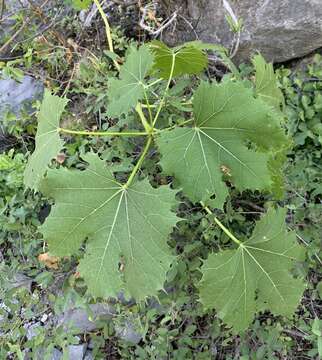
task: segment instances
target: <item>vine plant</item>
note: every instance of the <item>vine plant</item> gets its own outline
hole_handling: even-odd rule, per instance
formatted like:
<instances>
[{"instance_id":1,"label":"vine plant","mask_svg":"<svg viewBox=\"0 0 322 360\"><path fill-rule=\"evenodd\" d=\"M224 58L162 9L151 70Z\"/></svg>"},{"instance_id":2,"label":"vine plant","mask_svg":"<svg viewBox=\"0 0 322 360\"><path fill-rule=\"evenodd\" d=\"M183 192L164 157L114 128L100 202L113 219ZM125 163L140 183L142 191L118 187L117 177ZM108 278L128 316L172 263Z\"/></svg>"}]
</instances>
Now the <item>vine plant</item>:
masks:
<instances>
[{"instance_id":1,"label":"vine plant","mask_svg":"<svg viewBox=\"0 0 322 360\"><path fill-rule=\"evenodd\" d=\"M168 238L179 219L172 210L178 201L177 193L181 191L193 202L201 204L205 212L232 239L231 248L211 254L200 269L203 275L199 286L200 300L207 309L215 309L224 322L238 331L246 329L257 311L269 310L276 314L290 316L297 306L305 286L303 280L292 277L291 270L295 262L303 260L303 249L297 244L295 234L286 230L284 208L271 208L257 223L250 239L237 239L213 213L213 208L223 210L229 187L233 186L241 191L248 189L270 192L280 199L283 192L281 171L284 151L289 142L282 125L283 117L281 109L283 98L277 86L273 68L258 54L253 59L255 74L254 81L242 79L221 48L199 42L191 42L172 49L157 40L139 47L131 46L121 67L116 56L112 58L119 73L118 77L110 79L107 108L110 118L117 118L134 112L140 125L127 124L118 131L77 131L60 127L60 119L67 104L67 99L52 95L47 89L39 112L35 151L30 157L25 173L25 186L54 199L55 204L40 230L52 254L59 256L73 255L86 240L86 251L79 264L79 272L86 282L90 293L96 297L114 297L121 291L139 300L156 295L163 288L167 273L175 258L167 244ZM61 134L118 137L145 137L145 144L137 161L133 161L133 169L124 183L117 180L114 169L93 152L86 153L82 158L88 165L84 171L49 166L64 146ZM182 116L169 126L164 125L162 113L167 107L172 85L179 78L193 76L194 80L207 66L206 48L217 51L233 72L218 82L201 81L190 100L183 99L192 109L183 108ZM160 153L160 166L164 174L173 176L173 185L152 187L147 177L141 179L140 170L152 147ZM111 53L114 48L109 40ZM106 34L110 40L109 27Z\"/></svg>"}]
</instances>

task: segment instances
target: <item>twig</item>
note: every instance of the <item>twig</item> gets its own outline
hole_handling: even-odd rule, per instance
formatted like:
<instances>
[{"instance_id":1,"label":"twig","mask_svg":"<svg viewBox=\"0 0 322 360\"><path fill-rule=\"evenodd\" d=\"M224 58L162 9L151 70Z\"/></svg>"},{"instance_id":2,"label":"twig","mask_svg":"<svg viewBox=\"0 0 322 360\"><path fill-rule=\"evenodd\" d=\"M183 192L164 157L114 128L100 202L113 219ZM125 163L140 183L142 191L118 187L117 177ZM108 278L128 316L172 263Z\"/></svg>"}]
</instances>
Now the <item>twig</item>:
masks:
<instances>
[{"instance_id":1,"label":"twig","mask_svg":"<svg viewBox=\"0 0 322 360\"><path fill-rule=\"evenodd\" d=\"M74 64L71 75L66 86L62 95L63 98L66 94L70 86L72 80L74 76L76 69L76 65L74 62Z\"/></svg>"},{"instance_id":2,"label":"twig","mask_svg":"<svg viewBox=\"0 0 322 360\"><path fill-rule=\"evenodd\" d=\"M179 14L178 13L178 17L179 17L184 20L184 21L192 30L195 36L196 40L199 40L199 37L196 31L194 26L183 16Z\"/></svg>"},{"instance_id":3,"label":"twig","mask_svg":"<svg viewBox=\"0 0 322 360\"><path fill-rule=\"evenodd\" d=\"M244 200L237 200L236 203L242 205L246 205L252 208L261 212L265 212L265 209L262 207L257 205L250 201Z\"/></svg>"},{"instance_id":4,"label":"twig","mask_svg":"<svg viewBox=\"0 0 322 360\"><path fill-rule=\"evenodd\" d=\"M306 338L307 334L303 334L298 331L293 330L283 329L283 332L290 335L294 337Z\"/></svg>"},{"instance_id":5,"label":"twig","mask_svg":"<svg viewBox=\"0 0 322 360\"><path fill-rule=\"evenodd\" d=\"M0 20L2 20L2 18L4 10L5 4L5 0L0 0Z\"/></svg>"},{"instance_id":6,"label":"twig","mask_svg":"<svg viewBox=\"0 0 322 360\"><path fill-rule=\"evenodd\" d=\"M28 38L27 38L20 42L20 43L24 43L36 38L41 35L42 35L53 27L57 25L60 21L60 20L56 22L55 21L59 14L58 12L57 12L54 18L51 22L51 23L46 26Z\"/></svg>"},{"instance_id":7,"label":"twig","mask_svg":"<svg viewBox=\"0 0 322 360\"><path fill-rule=\"evenodd\" d=\"M40 6L35 5L32 0L27 0L30 5L34 11L36 15L40 18L41 22L46 26L47 26L47 23L51 21L50 20L42 10L45 5L49 2L49 0L45 0ZM51 30L50 33L64 46L66 46L66 41L63 35L57 31L55 30ZM55 17L56 18L57 14Z\"/></svg>"},{"instance_id":8,"label":"twig","mask_svg":"<svg viewBox=\"0 0 322 360\"><path fill-rule=\"evenodd\" d=\"M156 30L155 30L151 27L145 24L145 18L147 14L148 8L148 6L144 6L146 7L142 8L142 16L140 21L139 24L140 27L148 32L153 36L157 37L160 33L174 22L177 17L177 12L175 11L171 17L170 19L165 22Z\"/></svg>"},{"instance_id":9,"label":"twig","mask_svg":"<svg viewBox=\"0 0 322 360\"><path fill-rule=\"evenodd\" d=\"M128 7L133 5L137 5L138 3L138 1L136 0L129 2L127 2L123 0L112 0L112 2L116 4L124 7Z\"/></svg>"},{"instance_id":10,"label":"twig","mask_svg":"<svg viewBox=\"0 0 322 360\"><path fill-rule=\"evenodd\" d=\"M226 11L227 11L235 25L238 26L238 20L235 14L227 0L223 0L223 5ZM235 36L235 44L231 50L230 57L231 60L236 54L239 48L240 42L241 30L239 29L237 33L237 40Z\"/></svg>"},{"instance_id":11,"label":"twig","mask_svg":"<svg viewBox=\"0 0 322 360\"><path fill-rule=\"evenodd\" d=\"M290 227L288 227L288 230L296 232L295 233L297 238L302 242L308 247L311 245L299 235L295 230ZM313 254L321 265L322 265L322 261L316 252Z\"/></svg>"},{"instance_id":12,"label":"twig","mask_svg":"<svg viewBox=\"0 0 322 360\"><path fill-rule=\"evenodd\" d=\"M96 15L98 11L98 9L95 3L94 2L89 12L84 10L81 11L80 16L81 19L83 23L83 26L86 28L90 27L92 24L92 22ZM105 10L113 6L113 3L106 4L106 1L102 3L102 9ZM82 18L86 16L86 18ZM87 16L86 14L87 12Z\"/></svg>"},{"instance_id":13,"label":"twig","mask_svg":"<svg viewBox=\"0 0 322 360\"><path fill-rule=\"evenodd\" d=\"M34 9L35 13L34 15L33 15L25 21L23 23L21 27L9 38L5 44L4 43L0 49L0 55L16 38L24 29L26 26L30 24L30 23L36 15L40 17L41 18L43 14L42 9L48 2L50 0L45 0L41 5L40 7L35 7L31 0L28 0L29 3L32 8Z\"/></svg>"},{"instance_id":14,"label":"twig","mask_svg":"<svg viewBox=\"0 0 322 360\"><path fill-rule=\"evenodd\" d=\"M24 29L30 22L32 18L31 18L27 20L29 21L23 22L23 23L21 27L5 42L0 49L0 56L4 51L16 38Z\"/></svg>"}]
</instances>

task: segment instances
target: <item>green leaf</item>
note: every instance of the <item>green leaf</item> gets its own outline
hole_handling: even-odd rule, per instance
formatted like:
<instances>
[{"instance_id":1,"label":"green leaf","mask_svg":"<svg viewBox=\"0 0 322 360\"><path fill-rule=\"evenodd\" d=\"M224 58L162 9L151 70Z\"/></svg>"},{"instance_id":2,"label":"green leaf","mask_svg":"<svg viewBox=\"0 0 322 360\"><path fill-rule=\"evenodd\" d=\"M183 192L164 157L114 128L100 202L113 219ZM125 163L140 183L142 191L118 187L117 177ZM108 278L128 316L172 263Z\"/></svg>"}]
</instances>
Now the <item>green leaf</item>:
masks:
<instances>
[{"instance_id":1,"label":"green leaf","mask_svg":"<svg viewBox=\"0 0 322 360\"><path fill-rule=\"evenodd\" d=\"M289 149L289 142L285 142L285 147L280 149L280 150L275 152L271 157L268 162L268 167L270 171L272 180L272 184L271 191L275 198L275 200L281 200L285 197L284 170L284 165L287 160L287 153Z\"/></svg>"},{"instance_id":2,"label":"green leaf","mask_svg":"<svg viewBox=\"0 0 322 360\"><path fill-rule=\"evenodd\" d=\"M42 192L56 200L51 213L44 224L40 229L49 245L50 252L59 256L71 255L76 252L87 238L86 252L79 265L79 269L87 284L89 291L95 296L108 297L117 295L122 289L127 294L140 300L149 295L154 295L161 289L166 278L166 273L174 259L167 245L167 238L178 219L171 211L171 207L175 204L175 192L166 187L153 189L147 180L134 182L127 190L113 178L113 174L105 167L105 162L99 159L97 155L91 153L85 155L83 159L90 164L85 171L71 170L63 168L56 170L50 170L42 186Z\"/></svg>"},{"instance_id":3,"label":"green leaf","mask_svg":"<svg viewBox=\"0 0 322 360\"><path fill-rule=\"evenodd\" d=\"M284 98L282 93L277 84L277 79L273 67L272 63L266 63L265 59L260 55L255 55L252 61L255 68L255 80L256 92L257 96L265 102L270 105L277 110L280 110L281 106L284 102Z\"/></svg>"},{"instance_id":4,"label":"green leaf","mask_svg":"<svg viewBox=\"0 0 322 360\"><path fill-rule=\"evenodd\" d=\"M82 10L87 9L92 2L92 0L67 0L67 3L69 3L77 10Z\"/></svg>"},{"instance_id":5,"label":"green leaf","mask_svg":"<svg viewBox=\"0 0 322 360\"><path fill-rule=\"evenodd\" d=\"M35 149L28 161L24 175L24 182L25 186L35 190L38 190L39 183L43 177L52 159L55 158L63 146L63 141L60 139L58 131L59 123L61 116L68 102L67 98L61 98L51 94L50 90L46 90L43 99L38 116L38 127L35 140Z\"/></svg>"},{"instance_id":6,"label":"green leaf","mask_svg":"<svg viewBox=\"0 0 322 360\"><path fill-rule=\"evenodd\" d=\"M131 46L125 62L121 67L119 77L119 79L111 79L109 83L108 97L109 103L107 111L109 116L116 117L128 112L136 106L137 102L144 97L144 79L153 65L153 57L148 46L143 45L138 50L135 46Z\"/></svg>"},{"instance_id":7,"label":"green leaf","mask_svg":"<svg viewBox=\"0 0 322 360\"><path fill-rule=\"evenodd\" d=\"M318 337L317 341L318 347L318 353L320 358L322 358L322 337Z\"/></svg>"},{"instance_id":8,"label":"green leaf","mask_svg":"<svg viewBox=\"0 0 322 360\"><path fill-rule=\"evenodd\" d=\"M228 192L224 179L231 181L240 190L251 189L268 190L272 185L272 176L268 164L270 154L257 151L259 150L268 151L282 146L287 140L281 127L278 118L267 104L253 97L251 89L247 89L242 82L226 81L220 84L210 84L203 82L195 93L193 102L194 110L194 126L181 128L162 132L157 141L161 155L161 165L165 173L175 176L183 190L193 202L206 201L215 194L216 198L212 205L221 209ZM249 141L253 143L253 147L247 146Z\"/></svg>"},{"instance_id":9,"label":"green leaf","mask_svg":"<svg viewBox=\"0 0 322 360\"><path fill-rule=\"evenodd\" d=\"M317 286L316 288L320 298L322 301L322 281L320 281Z\"/></svg>"},{"instance_id":10,"label":"green leaf","mask_svg":"<svg viewBox=\"0 0 322 360\"><path fill-rule=\"evenodd\" d=\"M154 69L160 72L159 76L166 79L170 77L173 61L174 58L174 67L172 77L181 76L185 74L198 74L206 68L208 64L208 59L206 55L202 50L199 45L197 46L192 42L174 48L170 48L160 41L155 40L150 43L150 47L154 55Z\"/></svg>"},{"instance_id":11,"label":"green leaf","mask_svg":"<svg viewBox=\"0 0 322 360\"><path fill-rule=\"evenodd\" d=\"M189 42L186 43L187 46L193 46L201 50L209 50L214 52L218 54L221 61L232 73L236 78L236 79L240 79L241 78L239 70L237 68L230 58L229 58L227 49L226 48L222 46L217 44L205 43L201 41L197 40Z\"/></svg>"},{"instance_id":12,"label":"green leaf","mask_svg":"<svg viewBox=\"0 0 322 360\"><path fill-rule=\"evenodd\" d=\"M312 333L317 336L320 337L322 336L322 320L320 320L320 319L316 317L313 322L312 329Z\"/></svg>"},{"instance_id":13,"label":"green leaf","mask_svg":"<svg viewBox=\"0 0 322 360\"><path fill-rule=\"evenodd\" d=\"M116 53L109 50L105 50L103 51L106 56L113 61L116 61L120 58L119 57Z\"/></svg>"},{"instance_id":14,"label":"green leaf","mask_svg":"<svg viewBox=\"0 0 322 360\"><path fill-rule=\"evenodd\" d=\"M270 209L256 225L252 237L244 242L237 249L221 251L210 255L201 268L203 276L199 285L201 301L206 309L215 309L221 319L235 330L240 331L247 329L258 311L270 310L273 314L291 317L299 302L305 286L302 280L293 278L290 272L296 262L304 260L304 250L296 241L296 236L294 232L287 232L285 221L286 210L280 208L276 210Z\"/></svg>"}]
</instances>

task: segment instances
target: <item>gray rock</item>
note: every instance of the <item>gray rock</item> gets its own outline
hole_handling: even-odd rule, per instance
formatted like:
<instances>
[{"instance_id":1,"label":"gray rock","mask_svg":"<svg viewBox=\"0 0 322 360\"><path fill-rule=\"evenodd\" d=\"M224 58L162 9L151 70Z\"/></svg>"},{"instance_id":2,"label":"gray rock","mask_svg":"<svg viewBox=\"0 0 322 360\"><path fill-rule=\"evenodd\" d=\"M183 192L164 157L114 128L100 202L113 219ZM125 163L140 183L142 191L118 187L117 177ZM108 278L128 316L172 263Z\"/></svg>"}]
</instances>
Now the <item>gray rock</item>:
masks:
<instances>
[{"instance_id":1,"label":"gray rock","mask_svg":"<svg viewBox=\"0 0 322 360\"><path fill-rule=\"evenodd\" d=\"M93 360L94 359L91 351L87 351L85 355L84 360Z\"/></svg>"},{"instance_id":2,"label":"gray rock","mask_svg":"<svg viewBox=\"0 0 322 360\"><path fill-rule=\"evenodd\" d=\"M228 13L223 5L224 1L228 2L236 17L243 20L244 25L241 34L239 47L235 59L239 62L248 60L250 55L259 50L268 61L281 62L306 55L322 46L322 0L186 0L187 6L182 1L182 7L186 12L185 16L195 27L195 31L203 41L220 44L231 49L236 38L230 29L225 17ZM170 42L180 42L195 39L195 35L183 21L184 31L172 33L170 29L166 35L166 40ZM178 8L178 2L171 0L174 6Z\"/></svg>"},{"instance_id":3,"label":"gray rock","mask_svg":"<svg viewBox=\"0 0 322 360\"><path fill-rule=\"evenodd\" d=\"M18 288L25 288L30 291L33 279L27 276L22 273L16 273L13 277L8 283L8 287L9 289Z\"/></svg>"},{"instance_id":4,"label":"gray rock","mask_svg":"<svg viewBox=\"0 0 322 360\"><path fill-rule=\"evenodd\" d=\"M54 349L51 356L50 360L61 360L63 355L59 350L55 349Z\"/></svg>"},{"instance_id":5,"label":"gray rock","mask_svg":"<svg viewBox=\"0 0 322 360\"><path fill-rule=\"evenodd\" d=\"M33 101L37 99L41 99L43 92L43 86L40 82L29 76L25 76L20 83L12 79L6 79L0 80L0 114L3 114L9 110L17 115L18 115L23 108L30 112L32 111L30 104ZM1 121L1 115L0 116Z\"/></svg>"},{"instance_id":6,"label":"gray rock","mask_svg":"<svg viewBox=\"0 0 322 360\"><path fill-rule=\"evenodd\" d=\"M42 326L40 322L37 322L32 324L28 326L27 325L27 329L26 336L28 340L30 340L36 336L37 336L38 332L37 329Z\"/></svg>"},{"instance_id":7,"label":"gray rock","mask_svg":"<svg viewBox=\"0 0 322 360\"><path fill-rule=\"evenodd\" d=\"M121 339L134 344L138 344L141 340L142 338L142 334L140 334L131 321L126 321L123 325L116 328L116 332L117 336L121 338Z\"/></svg>"},{"instance_id":8,"label":"gray rock","mask_svg":"<svg viewBox=\"0 0 322 360\"><path fill-rule=\"evenodd\" d=\"M83 358L84 358L87 346L86 344L82 344L80 345L71 345L68 347L68 351L69 359L72 360L83 360Z\"/></svg>"},{"instance_id":9,"label":"gray rock","mask_svg":"<svg viewBox=\"0 0 322 360\"><path fill-rule=\"evenodd\" d=\"M92 339L90 339L88 343L87 348L92 350L94 347L94 343Z\"/></svg>"},{"instance_id":10,"label":"gray rock","mask_svg":"<svg viewBox=\"0 0 322 360\"><path fill-rule=\"evenodd\" d=\"M115 311L113 307L109 305L102 303L88 305L92 314L86 311L86 309L80 308L71 308L64 313L59 317L57 322L57 326L63 326L66 331L71 328L78 330L79 334L96 330L100 328L101 326L99 322L103 322L111 319L115 315ZM126 341L136 344L140 342L142 338L142 334L137 330L133 322L129 320L127 320L116 328L117 336ZM89 350L93 348L92 341L88 346ZM91 321L89 318L90 314L91 316Z\"/></svg>"},{"instance_id":11,"label":"gray rock","mask_svg":"<svg viewBox=\"0 0 322 360\"><path fill-rule=\"evenodd\" d=\"M127 299L124 294L123 292L119 292L117 296L117 300L123 305L129 306L133 306L135 304L135 300L136 299L132 298Z\"/></svg>"},{"instance_id":12,"label":"gray rock","mask_svg":"<svg viewBox=\"0 0 322 360\"><path fill-rule=\"evenodd\" d=\"M62 352L55 348L54 348L51 354L50 355L49 360L62 360L63 355ZM37 360L43 360L45 356L45 352L44 349L40 349L37 354L36 357ZM30 358L28 357L24 359L26 360Z\"/></svg>"},{"instance_id":13,"label":"gray rock","mask_svg":"<svg viewBox=\"0 0 322 360\"><path fill-rule=\"evenodd\" d=\"M99 328L98 321L100 320L104 321L110 319L114 314L114 309L108 305L101 303L89 305L90 309L92 313L92 320L89 320L89 316L88 312L84 309L80 308L72 308L65 312L58 320L58 325L62 325L66 329L73 327L79 330L79 333L88 332L92 331Z\"/></svg>"},{"instance_id":14,"label":"gray rock","mask_svg":"<svg viewBox=\"0 0 322 360\"><path fill-rule=\"evenodd\" d=\"M29 354L28 350L24 350L23 352L24 360L43 360L45 356L45 352L44 349L39 349L36 354L31 357L31 354ZM55 348L54 348L49 358L49 360L62 360L63 355L62 352Z\"/></svg>"}]
</instances>

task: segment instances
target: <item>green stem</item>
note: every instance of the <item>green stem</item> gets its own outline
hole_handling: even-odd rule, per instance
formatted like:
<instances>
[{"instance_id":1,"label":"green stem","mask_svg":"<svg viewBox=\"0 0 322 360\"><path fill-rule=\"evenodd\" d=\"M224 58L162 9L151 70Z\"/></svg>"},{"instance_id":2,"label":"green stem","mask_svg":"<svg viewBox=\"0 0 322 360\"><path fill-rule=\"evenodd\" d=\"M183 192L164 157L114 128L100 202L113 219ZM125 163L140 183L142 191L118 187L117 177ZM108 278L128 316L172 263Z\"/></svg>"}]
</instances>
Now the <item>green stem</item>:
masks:
<instances>
[{"instance_id":1,"label":"green stem","mask_svg":"<svg viewBox=\"0 0 322 360\"><path fill-rule=\"evenodd\" d=\"M214 219L214 220L216 223L230 239L234 242L239 246L243 246L242 242L235 237L220 221L206 205L202 202L201 203L201 204L208 214L213 215Z\"/></svg>"},{"instance_id":2,"label":"green stem","mask_svg":"<svg viewBox=\"0 0 322 360\"><path fill-rule=\"evenodd\" d=\"M150 105L148 97L145 88L144 91L144 95L148 111L149 115L149 119L152 126L153 118L151 110L151 105ZM142 105L141 103L141 107L142 109Z\"/></svg>"},{"instance_id":3,"label":"green stem","mask_svg":"<svg viewBox=\"0 0 322 360\"><path fill-rule=\"evenodd\" d=\"M164 80L162 79L158 79L153 82L145 86L148 88L155 85L156 84Z\"/></svg>"},{"instance_id":4,"label":"green stem","mask_svg":"<svg viewBox=\"0 0 322 360\"><path fill-rule=\"evenodd\" d=\"M72 130L58 127L57 130L58 132L63 133L74 135L97 136L118 136L131 137L144 136L156 134L167 131L186 124L192 121L192 119L187 120L183 122L163 129L151 128L143 114L143 113L139 103L137 106L137 111L139 115L142 122L146 128L144 132L140 132L136 131L131 132L123 131L125 132L99 131L84 131Z\"/></svg>"},{"instance_id":5,"label":"green stem","mask_svg":"<svg viewBox=\"0 0 322 360\"><path fill-rule=\"evenodd\" d=\"M100 4L99 0L94 0L94 4L95 3L100 14L103 20L105 27L106 35L108 43L109 49L113 54L114 52L113 43L111 33L111 31L107 17L104 12L103 9ZM113 61L117 70L120 70L120 66L115 59Z\"/></svg>"},{"instance_id":6,"label":"green stem","mask_svg":"<svg viewBox=\"0 0 322 360\"><path fill-rule=\"evenodd\" d=\"M172 80L175 64L175 59L176 55L174 53L172 57L172 62L170 74L165 91L154 119L153 122L153 126L154 126L164 105L166 96L167 96L168 91Z\"/></svg>"},{"instance_id":7,"label":"green stem","mask_svg":"<svg viewBox=\"0 0 322 360\"><path fill-rule=\"evenodd\" d=\"M62 128L57 128L58 133L59 132L76 135L96 136L124 136L129 137L142 136L146 136L150 133L146 132L114 132L108 131L102 132L82 131L71 130Z\"/></svg>"},{"instance_id":8,"label":"green stem","mask_svg":"<svg viewBox=\"0 0 322 360\"><path fill-rule=\"evenodd\" d=\"M155 108L159 106L155 104L148 104L150 105L146 104L143 103L141 104L142 108L146 108L150 107L151 108ZM192 105L192 102L190 101L186 102L182 102L181 105Z\"/></svg>"},{"instance_id":9,"label":"green stem","mask_svg":"<svg viewBox=\"0 0 322 360\"><path fill-rule=\"evenodd\" d=\"M148 140L143 150L137 163L131 173L125 185L123 186L125 189L129 187L131 184L134 178L141 166L144 160L147 153L152 142L152 136L150 136L149 135Z\"/></svg>"},{"instance_id":10,"label":"green stem","mask_svg":"<svg viewBox=\"0 0 322 360\"><path fill-rule=\"evenodd\" d=\"M166 128L162 129L160 129L154 128L154 133L161 133L166 131L171 130L184 125L193 121L193 119L188 119L190 120L186 120L182 122Z\"/></svg>"},{"instance_id":11,"label":"green stem","mask_svg":"<svg viewBox=\"0 0 322 360\"><path fill-rule=\"evenodd\" d=\"M148 134L151 134L153 131L153 127L150 126L142 110L142 107L140 103L138 103L135 109L139 116L143 126L145 130Z\"/></svg>"},{"instance_id":12,"label":"green stem","mask_svg":"<svg viewBox=\"0 0 322 360\"><path fill-rule=\"evenodd\" d=\"M141 102L141 107L144 108L155 108L158 106L154 104L148 104L150 105L142 103Z\"/></svg>"}]
</instances>

